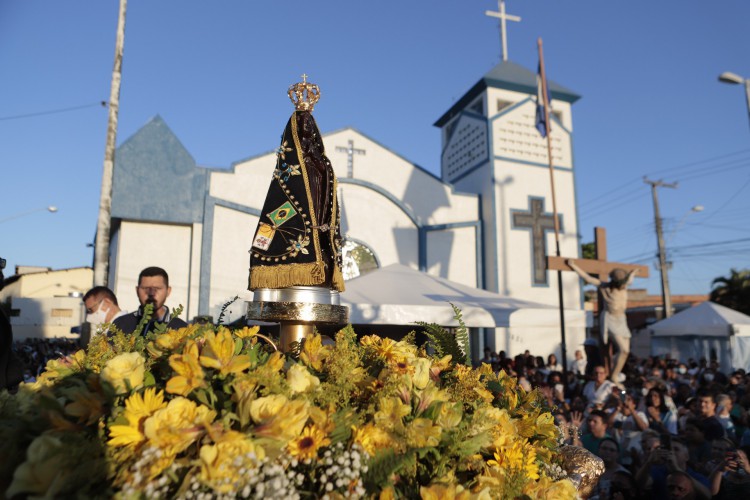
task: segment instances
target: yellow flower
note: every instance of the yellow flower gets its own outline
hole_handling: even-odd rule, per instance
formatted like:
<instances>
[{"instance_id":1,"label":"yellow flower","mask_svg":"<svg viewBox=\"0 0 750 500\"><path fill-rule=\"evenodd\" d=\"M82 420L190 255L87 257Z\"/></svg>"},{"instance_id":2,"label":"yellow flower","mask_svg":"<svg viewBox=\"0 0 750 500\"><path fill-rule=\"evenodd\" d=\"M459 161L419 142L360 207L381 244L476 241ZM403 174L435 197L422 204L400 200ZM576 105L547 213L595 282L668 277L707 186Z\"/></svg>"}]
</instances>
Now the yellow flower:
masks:
<instances>
[{"instance_id":1,"label":"yellow flower","mask_svg":"<svg viewBox=\"0 0 750 500\"><path fill-rule=\"evenodd\" d=\"M536 425L535 434L542 437L555 440L558 438L560 431L554 421L554 417L551 413L548 412L542 413L536 418Z\"/></svg>"},{"instance_id":2,"label":"yellow flower","mask_svg":"<svg viewBox=\"0 0 750 500\"><path fill-rule=\"evenodd\" d=\"M474 390L479 398L483 399L485 402L490 403L494 400L494 395L488 390L483 386L475 386Z\"/></svg>"},{"instance_id":3,"label":"yellow flower","mask_svg":"<svg viewBox=\"0 0 750 500\"><path fill-rule=\"evenodd\" d=\"M512 418L508 411L503 409L492 408L482 412L494 422L494 424L491 428L491 431L493 439L493 445L497 447L504 446L516 437L517 431Z\"/></svg>"},{"instance_id":4,"label":"yellow flower","mask_svg":"<svg viewBox=\"0 0 750 500\"><path fill-rule=\"evenodd\" d=\"M145 390L143 395L136 393L129 397L125 402L126 411L129 421L139 421L152 415L157 411L165 407L164 396L164 391L157 392L156 388L150 387Z\"/></svg>"},{"instance_id":5,"label":"yellow flower","mask_svg":"<svg viewBox=\"0 0 750 500\"><path fill-rule=\"evenodd\" d=\"M80 350L72 355L57 359L52 359L47 362L45 366L45 370L38 379L37 387L48 385L57 379L67 376L73 373L81 372L84 368L85 355L85 351Z\"/></svg>"},{"instance_id":6,"label":"yellow flower","mask_svg":"<svg viewBox=\"0 0 750 500\"><path fill-rule=\"evenodd\" d=\"M110 439L107 443L109 446L114 447L128 446L133 447L143 442L145 438L139 425L112 425L110 428Z\"/></svg>"},{"instance_id":7,"label":"yellow flower","mask_svg":"<svg viewBox=\"0 0 750 500\"><path fill-rule=\"evenodd\" d=\"M396 369L399 363L403 363L407 364L416 358L416 346L404 341L395 341L389 338L381 338L374 335L363 337L360 341L361 345L374 351L374 353L390 365L396 365Z\"/></svg>"},{"instance_id":8,"label":"yellow flower","mask_svg":"<svg viewBox=\"0 0 750 500\"><path fill-rule=\"evenodd\" d=\"M186 396L194 389L205 386L204 373L199 361L199 353L197 344L193 340L188 340L183 350L183 354L174 354L170 356L169 361L170 367L178 374L168 380L166 386L166 391L170 393Z\"/></svg>"},{"instance_id":9,"label":"yellow flower","mask_svg":"<svg viewBox=\"0 0 750 500\"><path fill-rule=\"evenodd\" d=\"M65 448L61 440L48 434L43 434L33 439L26 452L26 461L15 469L12 482L5 493L8 499L20 494L29 495L29 498L56 498L60 490L65 484L65 479L68 473L62 466L64 462Z\"/></svg>"},{"instance_id":10,"label":"yellow flower","mask_svg":"<svg viewBox=\"0 0 750 500\"><path fill-rule=\"evenodd\" d=\"M219 370L220 374L224 376L233 373L241 372L249 368L251 364L249 355L234 355L235 343L231 331L221 326L216 334L210 330L205 333L206 346L200 358L200 362L203 366Z\"/></svg>"},{"instance_id":11,"label":"yellow flower","mask_svg":"<svg viewBox=\"0 0 750 500\"><path fill-rule=\"evenodd\" d=\"M308 334L305 338L300 356L300 360L308 366L318 372L322 371L322 365L331 353L331 349L327 346L323 346L321 336L317 334Z\"/></svg>"},{"instance_id":12,"label":"yellow flower","mask_svg":"<svg viewBox=\"0 0 750 500\"><path fill-rule=\"evenodd\" d=\"M282 353L278 352L273 352L268 358L266 362L263 366L263 370L273 372L277 372L281 370L284 365L285 359Z\"/></svg>"},{"instance_id":13,"label":"yellow flower","mask_svg":"<svg viewBox=\"0 0 750 500\"><path fill-rule=\"evenodd\" d=\"M436 402L446 401L450 399L447 392L443 391L432 385L431 385L424 390L417 393L416 398L418 403L415 412L416 416L421 414L430 407L430 405Z\"/></svg>"},{"instance_id":14,"label":"yellow flower","mask_svg":"<svg viewBox=\"0 0 750 500\"><path fill-rule=\"evenodd\" d=\"M157 336L153 342L150 342L147 348L149 352L156 357L160 356L164 352L175 351L185 340L185 339L193 335L202 326L198 324L193 324L186 327L175 330L169 330L166 332Z\"/></svg>"},{"instance_id":15,"label":"yellow flower","mask_svg":"<svg viewBox=\"0 0 750 500\"><path fill-rule=\"evenodd\" d=\"M336 411L335 405L331 405L327 410L316 406L309 406L309 416L313 423L320 429L327 434L330 434L336 426L333 415ZM350 410L345 414L345 418L351 416L355 411Z\"/></svg>"},{"instance_id":16,"label":"yellow flower","mask_svg":"<svg viewBox=\"0 0 750 500\"><path fill-rule=\"evenodd\" d=\"M421 390L426 387L430 380L430 373L431 361L426 358L417 358L414 363L415 369L413 377L413 383L414 387Z\"/></svg>"},{"instance_id":17,"label":"yellow flower","mask_svg":"<svg viewBox=\"0 0 750 500\"><path fill-rule=\"evenodd\" d=\"M447 370L451 365L452 355L447 355L435 362L433 362L430 368L430 375L434 382L438 382L440 373Z\"/></svg>"},{"instance_id":18,"label":"yellow flower","mask_svg":"<svg viewBox=\"0 0 750 500\"><path fill-rule=\"evenodd\" d=\"M539 479L538 467L536 463L536 449L525 441L516 440L509 445L497 448L494 454L494 460L488 460L487 464L491 467L495 467L508 472L515 471L523 471L529 479Z\"/></svg>"},{"instance_id":19,"label":"yellow flower","mask_svg":"<svg viewBox=\"0 0 750 500\"><path fill-rule=\"evenodd\" d=\"M423 500L469 500L471 497L470 491L464 489L462 485L434 483L428 487L422 486L420 488L420 498Z\"/></svg>"},{"instance_id":20,"label":"yellow flower","mask_svg":"<svg viewBox=\"0 0 750 500\"><path fill-rule=\"evenodd\" d=\"M380 409L374 416L375 423L383 428L388 429L400 428L403 424L403 417L411 413L411 407L402 403L400 399L395 397L381 397L378 405Z\"/></svg>"},{"instance_id":21,"label":"yellow flower","mask_svg":"<svg viewBox=\"0 0 750 500\"><path fill-rule=\"evenodd\" d=\"M287 447L290 454L302 460L307 459L313 459L317 458L317 453L320 448L330 445L330 440L324 432L316 426L312 425L305 428L300 436L288 443Z\"/></svg>"},{"instance_id":22,"label":"yellow flower","mask_svg":"<svg viewBox=\"0 0 750 500\"><path fill-rule=\"evenodd\" d=\"M513 420L516 428L516 432L520 437L527 438L533 437L535 433L536 421L536 415L530 414L525 414L521 418L517 418Z\"/></svg>"},{"instance_id":23,"label":"yellow flower","mask_svg":"<svg viewBox=\"0 0 750 500\"><path fill-rule=\"evenodd\" d=\"M115 390L117 394L123 394L139 387L143 384L145 372L145 359L137 352L131 352L118 355L107 362L101 372L100 376L102 380L110 384Z\"/></svg>"},{"instance_id":24,"label":"yellow flower","mask_svg":"<svg viewBox=\"0 0 750 500\"><path fill-rule=\"evenodd\" d=\"M233 332L236 337L244 339L254 337L259 331L260 326L255 325L257 326L249 327L246 326L239 330L236 330Z\"/></svg>"},{"instance_id":25,"label":"yellow flower","mask_svg":"<svg viewBox=\"0 0 750 500\"><path fill-rule=\"evenodd\" d=\"M450 429L458 425L461 421L463 417L463 406L461 403L441 402L435 419L437 425L438 425L445 429Z\"/></svg>"},{"instance_id":26,"label":"yellow flower","mask_svg":"<svg viewBox=\"0 0 750 500\"><path fill-rule=\"evenodd\" d=\"M271 395L253 400L250 404L250 414L253 420L257 425L254 431L257 435L281 440L286 442L299 436L309 416L308 403L303 400L288 400L284 395Z\"/></svg>"},{"instance_id":27,"label":"yellow flower","mask_svg":"<svg viewBox=\"0 0 750 500\"><path fill-rule=\"evenodd\" d=\"M234 379L232 383L232 400L236 405L236 412L240 420L240 425L244 428L250 421L250 402L255 398L258 385L256 381L241 376Z\"/></svg>"},{"instance_id":28,"label":"yellow flower","mask_svg":"<svg viewBox=\"0 0 750 500\"><path fill-rule=\"evenodd\" d=\"M378 498L378 500L396 500L394 489L392 486L387 486L380 491Z\"/></svg>"},{"instance_id":29,"label":"yellow flower","mask_svg":"<svg viewBox=\"0 0 750 500\"><path fill-rule=\"evenodd\" d=\"M372 456L379 450L389 448L395 448L400 447L393 440L387 431L370 423L360 427L353 427L353 441L363 447L366 452Z\"/></svg>"},{"instance_id":30,"label":"yellow flower","mask_svg":"<svg viewBox=\"0 0 750 500\"><path fill-rule=\"evenodd\" d=\"M68 394L72 402L65 406L65 414L78 418L78 423L86 425L91 425L100 419L104 413L104 402L101 395L83 388L78 388L71 390Z\"/></svg>"},{"instance_id":31,"label":"yellow flower","mask_svg":"<svg viewBox=\"0 0 750 500\"><path fill-rule=\"evenodd\" d=\"M411 423L408 429L408 440L410 445L417 447L437 446L439 444L442 433L442 428L433 424L433 423L430 419L420 418L416 418Z\"/></svg>"},{"instance_id":32,"label":"yellow flower","mask_svg":"<svg viewBox=\"0 0 750 500\"><path fill-rule=\"evenodd\" d=\"M244 465L248 455L253 454L256 460L261 460L266 456L263 448L254 443L244 434L234 431L227 431L215 444L201 446L199 454L201 467L200 472L200 480L211 487L219 493L231 493L241 478L240 470Z\"/></svg>"},{"instance_id":33,"label":"yellow flower","mask_svg":"<svg viewBox=\"0 0 750 500\"><path fill-rule=\"evenodd\" d=\"M114 425L110 426L110 439L107 444L112 447L127 446L134 446L141 443L146 438L143 434L143 422L157 411L165 407L164 394L161 390L157 393L155 388L149 388L145 390L143 396L139 393L135 393L128 398L125 402L125 410L123 415L128 420L128 425Z\"/></svg>"},{"instance_id":34,"label":"yellow flower","mask_svg":"<svg viewBox=\"0 0 750 500\"><path fill-rule=\"evenodd\" d=\"M298 364L294 364L287 370L287 381L293 394L308 392L317 388L320 384L320 380L309 372L308 369L303 366Z\"/></svg>"},{"instance_id":35,"label":"yellow flower","mask_svg":"<svg viewBox=\"0 0 750 500\"><path fill-rule=\"evenodd\" d=\"M150 417L145 420L143 433L152 446L159 448L166 454L173 456L184 450L193 443L203 434L204 430L215 418L216 412L182 397L177 397L168 403L166 407L158 410Z\"/></svg>"},{"instance_id":36,"label":"yellow flower","mask_svg":"<svg viewBox=\"0 0 750 500\"><path fill-rule=\"evenodd\" d=\"M548 477L543 476L537 481L527 481L522 492L530 498L545 500L567 500L577 498L577 491L574 485L570 480L566 479L555 481Z\"/></svg>"}]
</instances>

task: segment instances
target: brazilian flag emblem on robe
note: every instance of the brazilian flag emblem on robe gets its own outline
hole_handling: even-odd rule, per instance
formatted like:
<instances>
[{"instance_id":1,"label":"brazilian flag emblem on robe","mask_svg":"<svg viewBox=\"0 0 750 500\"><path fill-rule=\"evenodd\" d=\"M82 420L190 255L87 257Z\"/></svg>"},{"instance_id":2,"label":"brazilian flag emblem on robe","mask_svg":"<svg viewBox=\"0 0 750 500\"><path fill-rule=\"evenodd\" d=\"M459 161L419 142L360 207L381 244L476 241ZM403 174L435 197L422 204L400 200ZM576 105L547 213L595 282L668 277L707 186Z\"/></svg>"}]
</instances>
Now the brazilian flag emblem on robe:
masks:
<instances>
[{"instance_id":1,"label":"brazilian flag emblem on robe","mask_svg":"<svg viewBox=\"0 0 750 500\"><path fill-rule=\"evenodd\" d=\"M297 214L291 203L288 201L281 206L272 212L267 215L272 222L275 227L279 227Z\"/></svg>"}]
</instances>

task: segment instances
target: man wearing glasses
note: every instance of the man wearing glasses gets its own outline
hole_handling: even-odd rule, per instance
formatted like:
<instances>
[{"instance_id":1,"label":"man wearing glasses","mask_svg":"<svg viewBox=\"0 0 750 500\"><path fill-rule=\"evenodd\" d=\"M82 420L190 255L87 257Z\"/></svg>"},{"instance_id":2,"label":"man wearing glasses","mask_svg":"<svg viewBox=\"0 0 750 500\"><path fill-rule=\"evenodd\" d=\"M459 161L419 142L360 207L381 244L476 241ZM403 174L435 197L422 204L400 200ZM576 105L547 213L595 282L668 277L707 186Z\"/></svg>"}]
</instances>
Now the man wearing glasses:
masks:
<instances>
[{"instance_id":1,"label":"man wearing glasses","mask_svg":"<svg viewBox=\"0 0 750 500\"><path fill-rule=\"evenodd\" d=\"M102 286L95 286L87 292L83 297L83 301L86 311L85 321L90 324L90 330L81 331L83 345L88 343L91 334L102 333L107 333L108 328L104 327L100 329L100 325L112 323L118 318L127 315L127 312L120 309L117 298L113 292L109 288Z\"/></svg>"},{"instance_id":2,"label":"man wearing glasses","mask_svg":"<svg viewBox=\"0 0 750 500\"><path fill-rule=\"evenodd\" d=\"M176 329L188 326L186 322L177 317L170 318L170 309L164 304L171 292L168 275L164 269L157 267L148 267L140 272L136 292L141 306L133 313L118 318L112 323L124 333L133 333L143 317L144 308L148 303L153 306L151 318L146 324L140 334L144 335L153 330L155 323L167 323L167 328Z\"/></svg>"}]
</instances>

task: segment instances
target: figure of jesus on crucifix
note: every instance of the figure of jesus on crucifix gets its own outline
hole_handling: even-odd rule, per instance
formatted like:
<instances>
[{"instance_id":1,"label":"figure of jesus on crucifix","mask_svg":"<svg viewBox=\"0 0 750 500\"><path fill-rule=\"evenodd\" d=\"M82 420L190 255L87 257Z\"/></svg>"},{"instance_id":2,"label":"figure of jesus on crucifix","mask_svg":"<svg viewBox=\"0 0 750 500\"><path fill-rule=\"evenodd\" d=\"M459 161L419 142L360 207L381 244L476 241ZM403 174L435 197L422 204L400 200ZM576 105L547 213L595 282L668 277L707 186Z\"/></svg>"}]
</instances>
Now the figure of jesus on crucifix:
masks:
<instances>
[{"instance_id":1,"label":"figure of jesus on crucifix","mask_svg":"<svg viewBox=\"0 0 750 500\"><path fill-rule=\"evenodd\" d=\"M627 359L630 349L631 333L627 325L626 314L628 295L627 289L636 276L644 278L649 276L649 267L643 265L607 262L606 230L598 226L595 230L595 259L574 259L552 256L547 257L547 266L549 270L574 271L588 283L597 287L599 299L599 326L606 358L609 359L609 350L607 346L608 334L612 333L611 337L618 351L614 361L609 363L612 380L619 385L618 378Z\"/></svg>"},{"instance_id":2,"label":"figure of jesus on crucifix","mask_svg":"<svg viewBox=\"0 0 750 500\"><path fill-rule=\"evenodd\" d=\"M615 357L611 374L611 380L619 385L618 377L624 366L630 351L630 344L632 335L627 324L626 311L628 300L628 289L638 271L637 267L628 272L621 268L613 269L609 274L609 281L603 281L590 275L576 265L573 259L567 259L566 263L587 283L596 287L604 303L604 309L601 313L600 324L602 339L606 346L608 339L608 334L612 334L612 339L617 348L617 352Z\"/></svg>"}]
</instances>

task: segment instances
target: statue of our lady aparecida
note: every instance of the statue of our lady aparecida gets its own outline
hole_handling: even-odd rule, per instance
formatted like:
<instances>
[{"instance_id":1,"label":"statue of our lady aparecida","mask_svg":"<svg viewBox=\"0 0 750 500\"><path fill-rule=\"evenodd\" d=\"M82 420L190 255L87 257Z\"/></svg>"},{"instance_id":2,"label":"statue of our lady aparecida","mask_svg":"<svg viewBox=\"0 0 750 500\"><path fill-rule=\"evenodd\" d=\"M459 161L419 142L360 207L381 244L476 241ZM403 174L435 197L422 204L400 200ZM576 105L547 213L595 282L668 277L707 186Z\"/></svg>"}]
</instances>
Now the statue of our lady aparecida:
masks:
<instances>
[{"instance_id":1,"label":"statue of our lady aparecida","mask_svg":"<svg viewBox=\"0 0 750 500\"><path fill-rule=\"evenodd\" d=\"M341 250L340 217L337 195L337 182L330 160L326 157L322 138L312 115L313 107L320 97L320 91L317 85L308 82L303 74L303 82L290 86L288 93L296 108L285 127L277 154L276 165L252 243L250 263L249 290L254 291L253 302L248 303L248 319L281 322L281 350L287 350L289 343L300 340L316 324L346 324L348 315L347 308L340 306L339 292L344 290L344 282L341 270Z\"/></svg>"}]
</instances>

